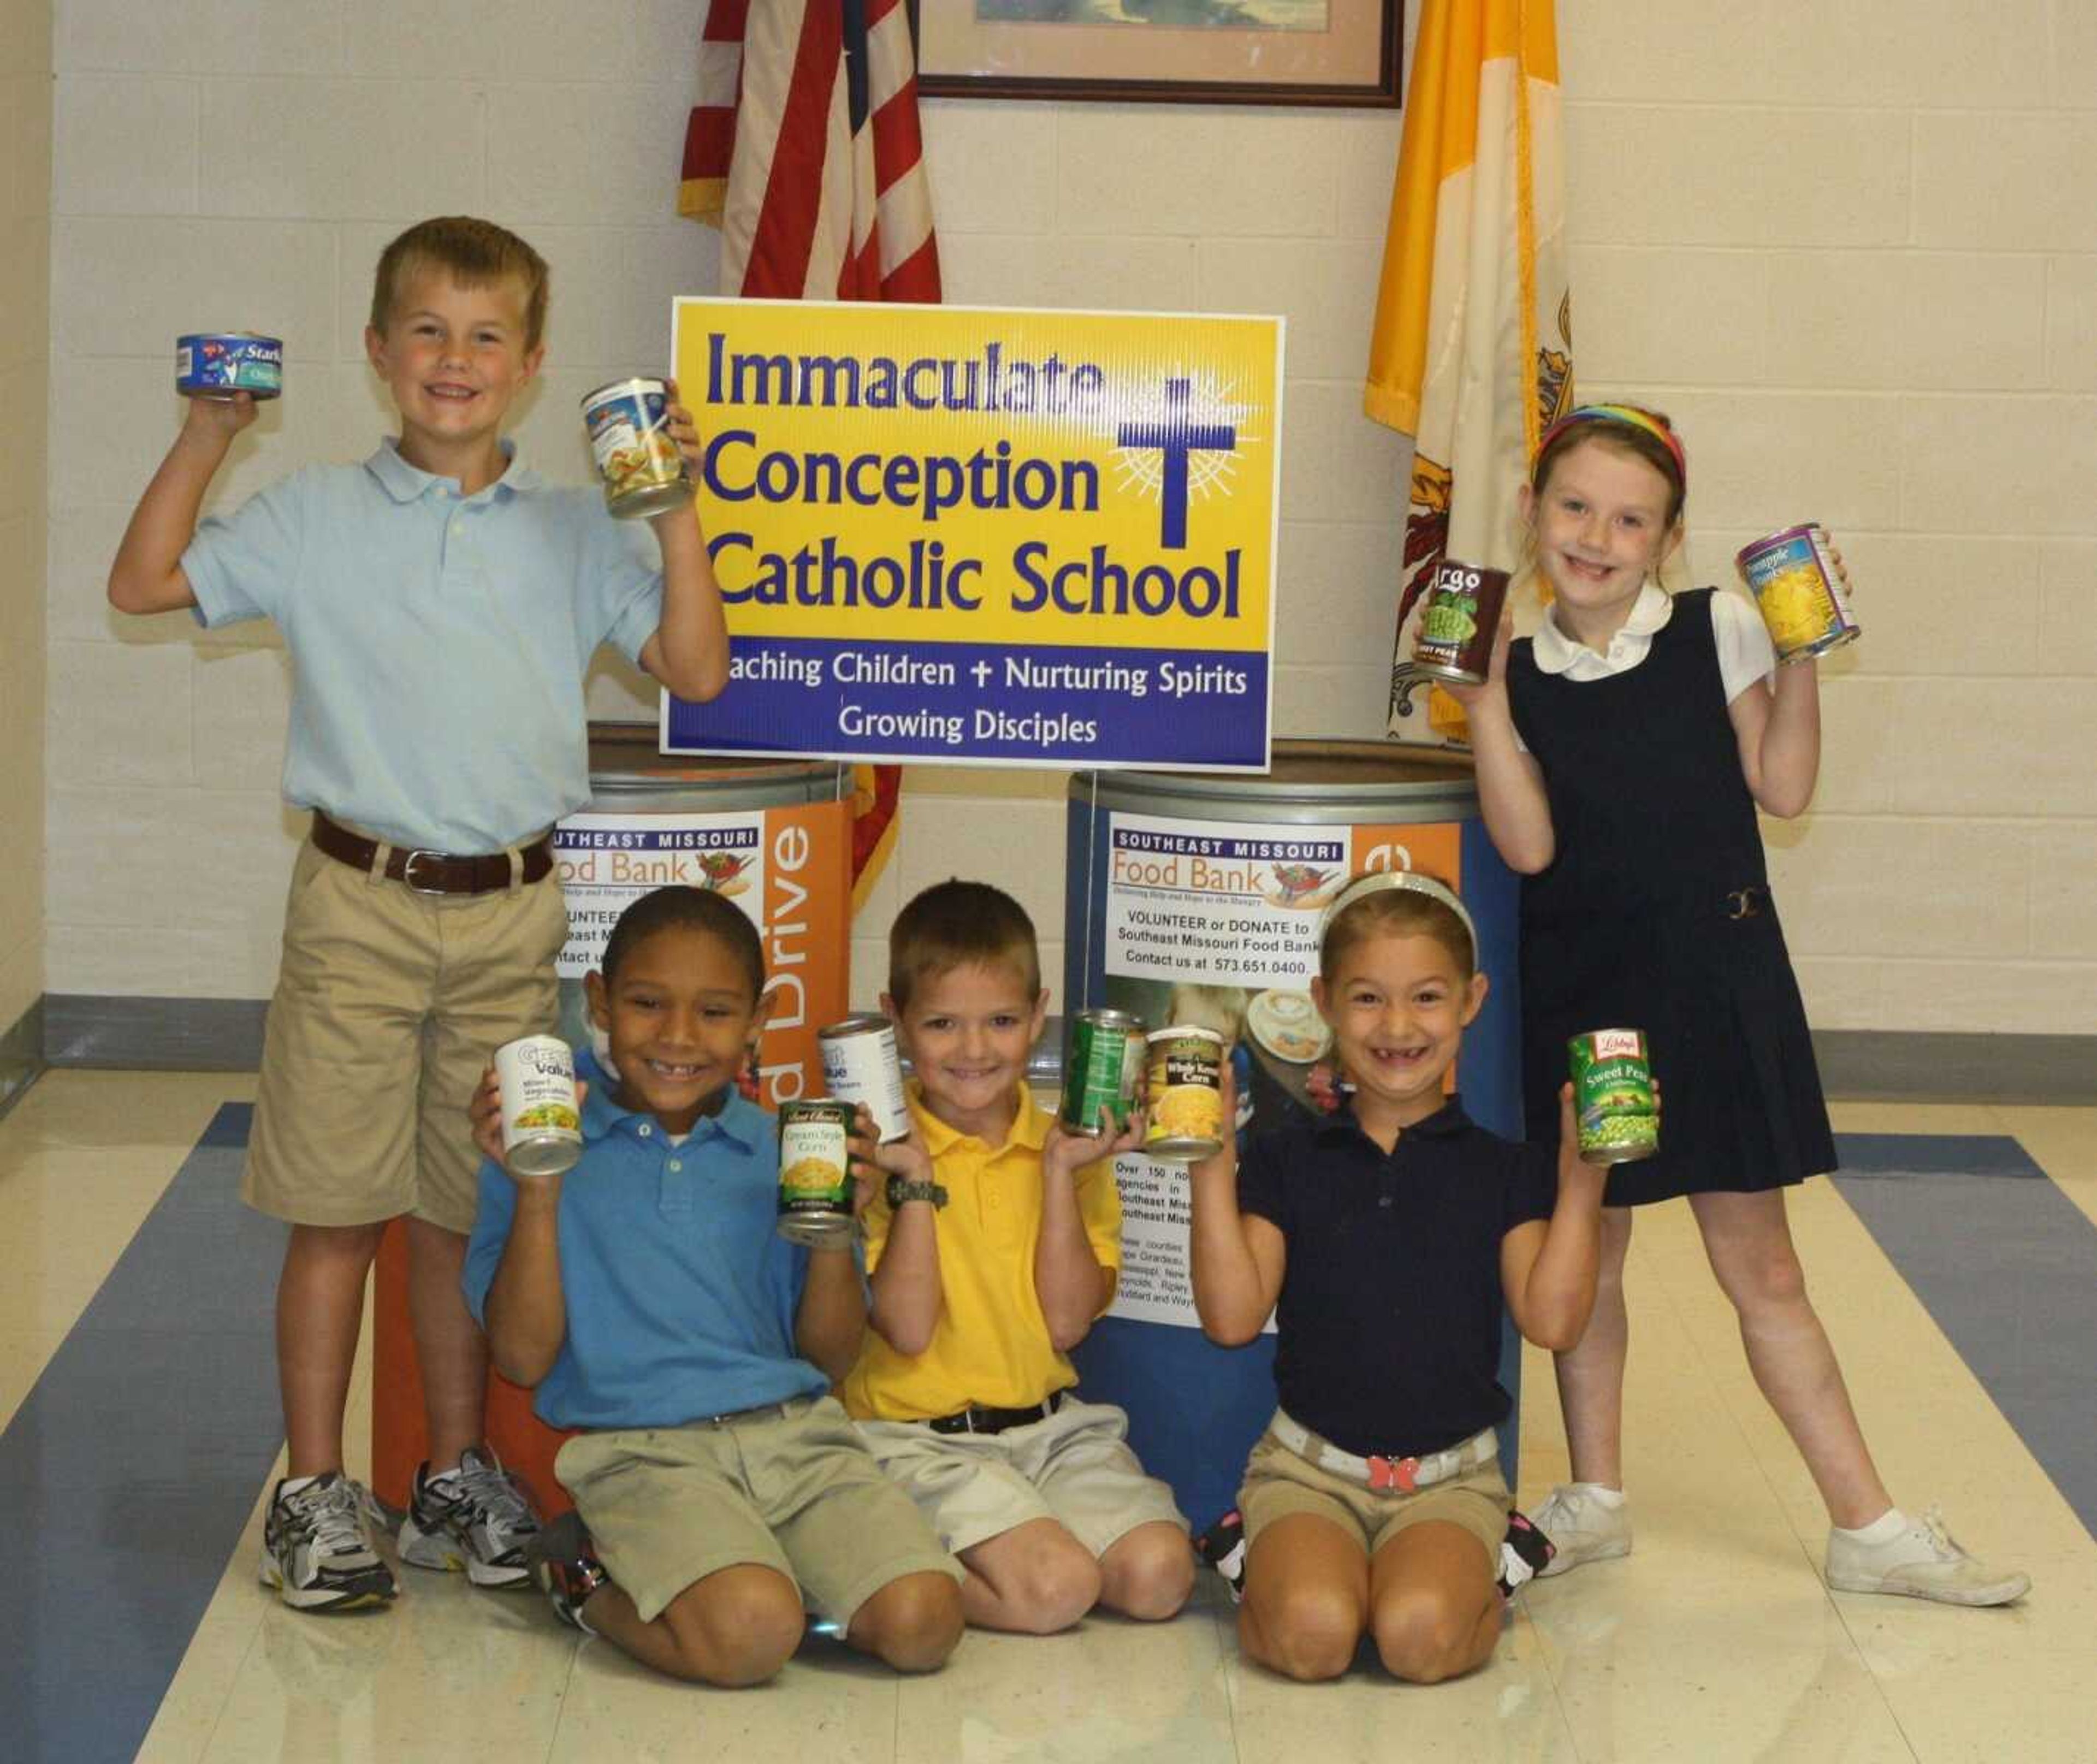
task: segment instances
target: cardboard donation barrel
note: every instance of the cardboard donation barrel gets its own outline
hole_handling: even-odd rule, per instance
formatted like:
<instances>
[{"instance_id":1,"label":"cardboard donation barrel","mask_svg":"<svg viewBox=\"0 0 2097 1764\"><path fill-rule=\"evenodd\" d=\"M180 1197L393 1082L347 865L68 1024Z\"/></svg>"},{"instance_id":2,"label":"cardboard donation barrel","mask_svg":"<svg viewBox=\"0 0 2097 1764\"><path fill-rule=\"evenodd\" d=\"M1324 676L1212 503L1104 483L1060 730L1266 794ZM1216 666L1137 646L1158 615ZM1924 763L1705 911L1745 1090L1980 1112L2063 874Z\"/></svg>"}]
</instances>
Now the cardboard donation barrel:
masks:
<instances>
[{"instance_id":1,"label":"cardboard donation barrel","mask_svg":"<svg viewBox=\"0 0 2097 1764\"><path fill-rule=\"evenodd\" d=\"M556 862L570 917L570 939L559 960L561 1013L557 1031L580 1046L589 1044L581 976L597 965L610 930L627 903L659 886L681 882L731 897L756 923L777 1002L757 1050L762 1101L766 1107L822 1089L816 1030L847 1013L850 938L851 769L833 761L715 760L659 754L654 725L596 724L590 729L591 801L556 829ZM384 1500L403 1505L427 1447L422 1391L409 1321L405 1235L397 1226L388 1232L378 1261L375 1289L373 1486ZM486 1437L506 1464L523 1476L549 1514L570 1504L553 1477L552 1460L563 1437L532 1414L530 1393L491 1374Z\"/></svg>"},{"instance_id":2,"label":"cardboard donation barrel","mask_svg":"<svg viewBox=\"0 0 2097 1764\"><path fill-rule=\"evenodd\" d=\"M1187 1022L1224 1033L1239 1082L1241 1131L1309 1106L1306 1080L1327 1050L1325 1031L1309 998L1321 911L1352 873L1394 867L1423 871L1456 886L1476 921L1491 988L1478 1020L1466 1033L1457 1073L1467 1111L1484 1127L1516 1138L1521 1132L1515 882L1484 834L1469 757L1448 750L1382 743L1281 741L1267 774L1078 773L1068 786L1065 999L1067 1013L1104 1008L1132 1012L1152 1029ZM1132 1444L1150 1472L1168 1481L1197 1531L1234 1503L1245 1458L1275 1407L1272 1328L1250 1346L1229 1350L1210 1343L1199 1329L1188 1276L1189 1190L1185 1167L1132 1154L1116 1167L1123 1206L1123 1265L1115 1302L1074 1355L1084 1394L1127 1409ZM1519 1342L1508 1327L1501 1381L1518 1390ZM1502 1429L1503 1464L1511 1484L1515 1474L1513 1421Z\"/></svg>"}]
</instances>

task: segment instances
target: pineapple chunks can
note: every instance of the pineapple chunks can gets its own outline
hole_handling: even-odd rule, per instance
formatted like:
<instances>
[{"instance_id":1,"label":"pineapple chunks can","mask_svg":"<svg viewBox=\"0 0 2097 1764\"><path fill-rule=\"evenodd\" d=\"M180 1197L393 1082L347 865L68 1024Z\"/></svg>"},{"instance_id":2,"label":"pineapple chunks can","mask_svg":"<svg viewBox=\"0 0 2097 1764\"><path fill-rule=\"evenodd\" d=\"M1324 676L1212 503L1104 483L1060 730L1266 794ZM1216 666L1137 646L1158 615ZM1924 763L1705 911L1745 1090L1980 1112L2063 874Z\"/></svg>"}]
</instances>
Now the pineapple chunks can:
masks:
<instances>
[{"instance_id":1,"label":"pineapple chunks can","mask_svg":"<svg viewBox=\"0 0 2097 1764\"><path fill-rule=\"evenodd\" d=\"M1831 554L1828 535L1817 523L1785 529L1745 547L1736 555L1736 564L1768 628L1780 665L1797 664L1856 640L1862 632L1850 606L1845 585Z\"/></svg>"},{"instance_id":2,"label":"pineapple chunks can","mask_svg":"<svg viewBox=\"0 0 2097 1764\"><path fill-rule=\"evenodd\" d=\"M1569 1061L1580 1158L1590 1164L1613 1164L1652 1157L1658 1149L1658 1113L1645 1035L1635 1029L1604 1029L1574 1036L1569 1043Z\"/></svg>"}]
</instances>

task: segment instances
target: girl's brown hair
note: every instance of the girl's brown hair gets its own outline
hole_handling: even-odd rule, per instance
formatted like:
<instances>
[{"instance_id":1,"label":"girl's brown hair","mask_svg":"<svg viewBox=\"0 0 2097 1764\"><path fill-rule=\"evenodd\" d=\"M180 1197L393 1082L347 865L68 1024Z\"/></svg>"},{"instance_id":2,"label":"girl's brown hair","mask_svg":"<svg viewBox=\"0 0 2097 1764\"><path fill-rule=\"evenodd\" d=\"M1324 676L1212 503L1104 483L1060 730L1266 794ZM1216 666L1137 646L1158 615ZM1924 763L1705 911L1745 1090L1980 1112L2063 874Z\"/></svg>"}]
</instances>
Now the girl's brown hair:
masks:
<instances>
[{"instance_id":1,"label":"girl's brown hair","mask_svg":"<svg viewBox=\"0 0 2097 1764\"><path fill-rule=\"evenodd\" d=\"M1333 985L1342 957L1356 945L1377 935L1425 935L1440 943L1456 961L1460 977L1468 982L1477 971L1477 958L1470 930L1460 916L1443 901L1416 888L1388 887L1363 895L1335 915L1324 929L1320 953L1320 974L1328 986ZM1349 888L1366 878L1359 875L1349 880Z\"/></svg>"}]
</instances>

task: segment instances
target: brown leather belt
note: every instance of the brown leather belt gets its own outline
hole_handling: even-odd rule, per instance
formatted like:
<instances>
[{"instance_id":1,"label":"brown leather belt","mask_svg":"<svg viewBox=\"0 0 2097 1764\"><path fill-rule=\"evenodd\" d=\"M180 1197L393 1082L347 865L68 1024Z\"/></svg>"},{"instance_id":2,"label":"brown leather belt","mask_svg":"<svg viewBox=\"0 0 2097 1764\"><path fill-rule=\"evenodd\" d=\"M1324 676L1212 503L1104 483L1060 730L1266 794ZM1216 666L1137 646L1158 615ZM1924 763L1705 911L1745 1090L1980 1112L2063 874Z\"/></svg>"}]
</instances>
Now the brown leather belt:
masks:
<instances>
[{"instance_id":1,"label":"brown leather belt","mask_svg":"<svg viewBox=\"0 0 2097 1764\"><path fill-rule=\"evenodd\" d=\"M456 856L422 849L391 848L387 852L383 875L424 895L472 895L509 889L512 882L511 863L508 851L477 856ZM344 828L316 809L311 830L311 840L317 850L361 872L370 873L380 844ZM553 864L551 834L519 850L522 860L521 883L529 885L549 874Z\"/></svg>"}]
</instances>

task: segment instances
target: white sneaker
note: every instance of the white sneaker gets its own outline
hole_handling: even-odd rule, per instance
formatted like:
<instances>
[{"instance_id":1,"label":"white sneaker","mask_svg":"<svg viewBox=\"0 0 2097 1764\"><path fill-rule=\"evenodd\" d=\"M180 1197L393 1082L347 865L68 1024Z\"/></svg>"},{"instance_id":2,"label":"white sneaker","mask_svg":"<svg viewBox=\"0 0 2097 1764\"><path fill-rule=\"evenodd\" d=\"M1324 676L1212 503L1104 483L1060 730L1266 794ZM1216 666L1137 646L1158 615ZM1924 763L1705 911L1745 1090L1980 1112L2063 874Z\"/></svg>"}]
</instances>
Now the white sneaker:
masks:
<instances>
[{"instance_id":1,"label":"white sneaker","mask_svg":"<svg viewBox=\"0 0 2097 1764\"><path fill-rule=\"evenodd\" d=\"M1632 1536L1626 1504L1620 1499L1612 1506L1592 1497L1597 1485L1575 1483L1556 1486L1530 1517L1534 1524L1556 1548L1556 1555L1538 1571L1538 1578L1551 1578L1586 1563L1624 1556L1631 1551Z\"/></svg>"},{"instance_id":2,"label":"white sneaker","mask_svg":"<svg viewBox=\"0 0 2097 1764\"><path fill-rule=\"evenodd\" d=\"M1911 1596L1965 1606L1990 1606L2012 1602L2029 1591L2029 1576L2020 1572L1999 1572L1974 1560L1946 1530L1937 1509L1933 1506L1923 1518L1888 1542L1874 1546L1863 1545L1839 1530L1831 1530L1826 1562L1826 1582L1834 1590Z\"/></svg>"}]
</instances>

